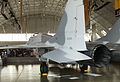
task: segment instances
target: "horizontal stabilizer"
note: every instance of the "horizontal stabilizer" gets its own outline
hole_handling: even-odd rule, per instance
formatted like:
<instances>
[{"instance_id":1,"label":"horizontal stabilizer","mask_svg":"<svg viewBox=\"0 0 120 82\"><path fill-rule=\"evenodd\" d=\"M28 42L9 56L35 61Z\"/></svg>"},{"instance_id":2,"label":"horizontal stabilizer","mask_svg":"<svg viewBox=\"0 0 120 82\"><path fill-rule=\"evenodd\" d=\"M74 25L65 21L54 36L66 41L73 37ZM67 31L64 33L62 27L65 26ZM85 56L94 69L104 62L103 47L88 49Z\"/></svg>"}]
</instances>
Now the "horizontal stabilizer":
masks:
<instances>
[{"instance_id":1,"label":"horizontal stabilizer","mask_svg":"<svg viewBox=\"0 0 120 82\"><path fill-rule=\"evenodd\" d=\"M43 57L49 59L58 63L67 63L76 61L87 60L91 59L91 58L79 52L78 52L75 50L70 49L66 48L59 48L61 49L57 49L47 53L43 55Z\"/></svg>"}]
</instances>

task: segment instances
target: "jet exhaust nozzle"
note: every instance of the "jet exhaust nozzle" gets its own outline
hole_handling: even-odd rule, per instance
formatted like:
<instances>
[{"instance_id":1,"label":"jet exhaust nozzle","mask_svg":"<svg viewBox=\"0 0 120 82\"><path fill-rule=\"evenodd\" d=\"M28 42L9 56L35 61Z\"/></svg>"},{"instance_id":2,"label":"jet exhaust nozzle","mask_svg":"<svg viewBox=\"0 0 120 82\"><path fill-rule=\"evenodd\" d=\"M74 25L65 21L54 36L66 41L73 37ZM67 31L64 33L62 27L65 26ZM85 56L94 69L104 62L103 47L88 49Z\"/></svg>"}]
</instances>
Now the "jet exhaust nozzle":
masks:
<instances>
[{"instance_id":1,"label":"jet exhaust nozzle","mask_svg":"<svg viewBox=\"0 0 120 82\"><path fill-rule=\"evenodd\" d=\"M105 45L101 44L100 44L96 46L95 46L93 50L93 54L92 57L93 55L93 60L95 64L95 66L100 67L101 67L105 66L109 64L111 59L111 52Z\"/></svg>"}]
</instances>

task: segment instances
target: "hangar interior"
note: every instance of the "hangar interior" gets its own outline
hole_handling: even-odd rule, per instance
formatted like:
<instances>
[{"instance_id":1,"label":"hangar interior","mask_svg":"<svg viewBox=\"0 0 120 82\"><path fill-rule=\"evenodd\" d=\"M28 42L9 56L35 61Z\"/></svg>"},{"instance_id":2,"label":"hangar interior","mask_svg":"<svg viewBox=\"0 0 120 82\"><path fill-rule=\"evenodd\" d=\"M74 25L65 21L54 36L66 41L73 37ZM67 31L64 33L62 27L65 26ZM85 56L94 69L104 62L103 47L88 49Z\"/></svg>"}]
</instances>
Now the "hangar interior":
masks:
<instances>
[{"instance_id":1,"label":"hangar interior","mask_svg":"<svg viewBox=\"0 0 120 82\"><path fill-rule=\"evenodd\" d=\"M44 33L55 33L62 16L63 15L65 6L68 0L0 0L0 46L22 44L26 43L33 34ZM119 77L120 75L120 65L115 65L113 64L108 67L100 69L99 68L95 69L94 67L88 68L88 72L91 72L89 73L83 74L81 71L80 65L76 66L69 66L68 64L68 69L64 68L58 66L58 68L54 67L50 69L49 70L49 75L48 77L44 77L40 76L41 68L43 62L38 60L40 57L36 55L33 54L34 50L42 52L40 54L46 53L45 49L40 48L40 49L27 48L27 50L25 46L25 50L24 48L20 49L9 49L3 50L4 54L3 59L1 55L0 62L1 66L0 67L0 82L25 82L27 81L32 82L36 81L43 82L78 82L79 80L83 82L96 82L100 81L105 82L107 81L118 82L120 81ZM84 1L85 17L85 21L86 37L87 41L94 41L99 38L106 35L108 33L112 26L119 18L120 12L119 14L120 8L120 0L83 0ZM93 51L92 55L94 54L93 60L94 58L99 64L99 59L105 59L100 56L102 55L108 58L107 62L109 62L111 54L107 47L102 45L102 48L96 46ZM113 54L117 59L119 56L120 52L115 52L115 55ZM102 51L108 51L106 56L106 53L102 53ZM7 58L6 53L7 52L8 52L9 50L9 54ZM54 50L52 49L54 48L50 49L46 51L49 51ZM98 53L95 53L96 50L98 50ZM74 56L76 56L72 53L69 53ZM23 64L18 64L18 63L22 63ZM36 63L37 65L33 64ZM59 53L56 54L59 55ZM99 51L100 48L100 53ZM32 57L31 55L32 52ZM106 62L101 62L104 63ZM70 69L72 68L73 70ZM47 72L48 74L48 69ZM92 73L94 74L89 74Z\"/></svg>"},{"instance_id":2,"label":"hangar interior","mask_svg":"<svg viewBox=\"0 0 120 82\"><path fill-rule=\"evenodd\" d=\"M1 0L0 3L0 33L3 34L8 34L23 33L27 34L32 33L46 33L48 32L55 33L58 25L62 16L64 12L64 8L67 1L68 0ZM84 0L86 21L86 32L88 36L89 40L93 41L102 36L106 35L111 28L111 27L119 17L115 14L115 10L117 9L115 4L117 0ZM0 44L1 46L6 45L19 44L27 42L25 41L2 41L3 37L2 39L3 36L1 36ZM14 38L14 35L13 36Z\"/></svg>"}]
</instances>

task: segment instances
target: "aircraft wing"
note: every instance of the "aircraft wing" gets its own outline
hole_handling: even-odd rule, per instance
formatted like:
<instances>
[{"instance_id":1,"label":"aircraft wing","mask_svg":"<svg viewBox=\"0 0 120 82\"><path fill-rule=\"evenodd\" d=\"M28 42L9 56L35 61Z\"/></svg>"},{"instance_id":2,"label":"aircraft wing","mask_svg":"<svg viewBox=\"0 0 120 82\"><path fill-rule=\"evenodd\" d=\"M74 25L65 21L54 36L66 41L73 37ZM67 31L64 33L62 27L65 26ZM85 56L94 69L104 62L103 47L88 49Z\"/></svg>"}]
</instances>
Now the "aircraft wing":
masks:
<instances>
[{"instance_id":1,"label":"aircraft wing","mask_svg":"<svg viewBox=\"0 0 120 82\"><path fill-rule=\"evenodd\" d=\"M17 46L19 46L20 45L16 46L4 46L0 47L0 49L10 49L21 48Z\"/></svg>"},{"instance_id":2,"label":"aircraft wing","mask_svg":"<svg viewBox=\"0 0 120 82\"><path fill-rule=\"evenodd\" d=\"M27 45L22 45L19 47L26 48L45 48L49 47L53 47L55 46L51 46L44 43L36 43L38 44L29 45L25 44Z\"/></svg>"},{"instance_id":3,"label":"aircraft wing","mask_svg":"<svg viewBox=\"0 0 120 82\"><path fill-rule=\"evenodd\" d=\"M43 55L42 57L45 58L49 59L58 63L67 63L76 61L87 60L92 59L90 57L86 56L86 55L76 51L76 50L65 48L59 48L61 49L57 49L44 54Z\"/></svg>"},{"instance_id":4,"label":"aircraft wing","mask_svg":"<svg viewBox=\"0 0 120 82\"><path fill-rule=\"evenodd\" d=\"M40 44L28 45L26 44L20 45L8 46L0 47L0 49L9 49L22 48L41 48L54 47L52 46L47 45L44 43L38 43Z\"/></svg>"}]
</instances>

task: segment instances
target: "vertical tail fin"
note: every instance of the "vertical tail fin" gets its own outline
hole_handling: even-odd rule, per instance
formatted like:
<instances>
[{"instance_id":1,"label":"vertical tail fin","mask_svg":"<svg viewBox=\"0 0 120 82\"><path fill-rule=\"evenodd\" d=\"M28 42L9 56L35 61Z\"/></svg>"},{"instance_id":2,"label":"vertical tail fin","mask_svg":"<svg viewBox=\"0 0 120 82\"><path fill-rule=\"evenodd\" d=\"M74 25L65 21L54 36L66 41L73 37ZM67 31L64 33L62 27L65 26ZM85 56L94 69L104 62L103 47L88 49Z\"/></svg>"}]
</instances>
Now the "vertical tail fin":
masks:
<instances>
[{"instance_id":1,"label":"vertical tail fin","mask_svg":"<svg viewBox=\"0 0 120 82\"><path fill-rule=\"evenodd\" d=\"M46 43L53 44L56 46L63 46L65 47L74 49L79 51L86 50L86 46L84 38L85 32L85 26L84 11L84 7L83 0L68 0L67 5L66 3L65 11L60 23L57 31L55 36Z\"/></svg>"},{"instance_id":2,"label":"vertical tail fin","mask_svg":"<svg viewBox=\"0 0 120 82\"><path fill-rule=\"evenodd\" d=\"M99 42L103 42L104 41L112 43L119 43L120 45L120 34L119 36L120 32L120 17L116 22L112 27L112 28L107 34L107 35L97 40Z\"/></svg>"}]
</instances>

